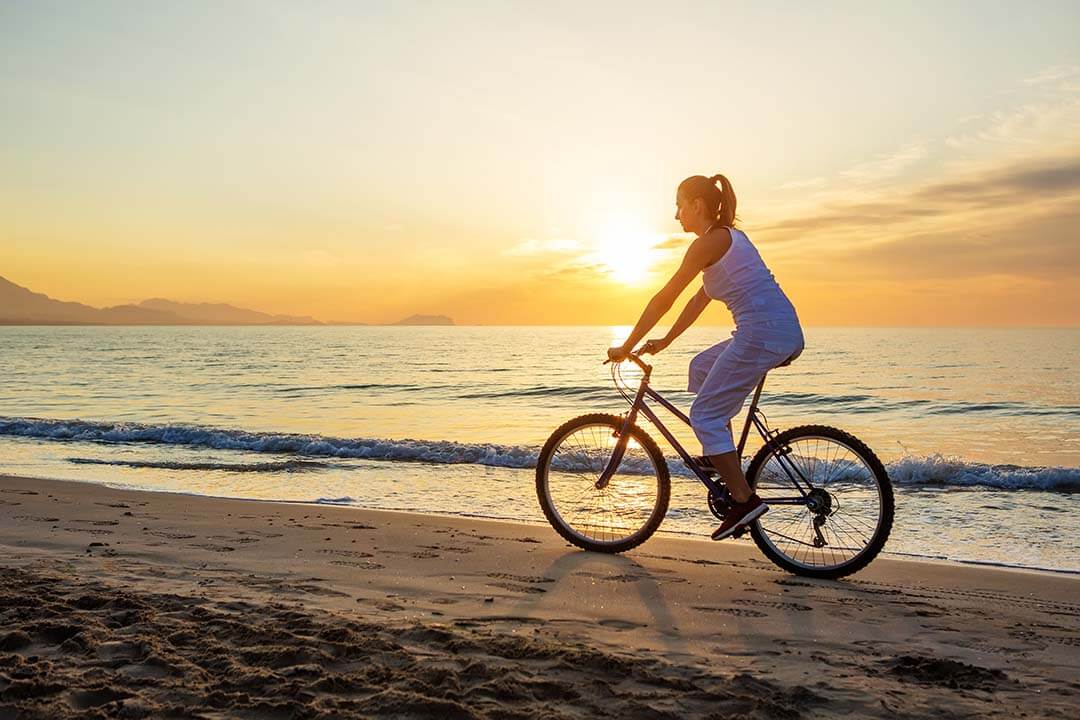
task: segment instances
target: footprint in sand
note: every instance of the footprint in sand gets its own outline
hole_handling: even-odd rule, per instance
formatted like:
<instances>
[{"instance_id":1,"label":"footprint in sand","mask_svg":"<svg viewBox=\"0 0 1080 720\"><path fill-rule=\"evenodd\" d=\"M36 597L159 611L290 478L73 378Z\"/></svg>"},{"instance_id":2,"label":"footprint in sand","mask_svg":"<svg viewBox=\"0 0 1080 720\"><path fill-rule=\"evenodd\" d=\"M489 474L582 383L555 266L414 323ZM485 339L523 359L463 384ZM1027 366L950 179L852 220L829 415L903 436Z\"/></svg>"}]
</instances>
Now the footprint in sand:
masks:
<instances>
[{"instance_id":1,"label":"footprint in sand","mask_svg":"<svg viewBox=\"0 0 1080 720\"><path fill-rule=\"evenodd\" d=\"M737 617L760 618L767 617L767 613L752 609L736 607L721 607L699 606L692 606L692 609L707 612L731 615Z\"/></svg>"},{"instance_id":2,"label":"footprint in sand","mask_svg":"<svg viewBox=\"0 0 1080 720\"><path fill-rule=\"evenodd\" d=\"M799 612L808 612L812 610L810 606L792 602L774 601L768 601L756 599L744 598L737 600L737 602L747 604L785 610L791 610Z\"/></svg>"},{"instance_id":3,"label":"footprint in sand","mask_svg":"<svg viewBox=\"0 0 1080 720\"><path fill-rule=\"evenodd\" d=\"M441 551L465 554L472 552L472 548L464 546L447 545L443 546L437 545L420 545L419 547L423 549L435 551Z\"/></svg>"},{"instance_id":4,"label":"footprint in sand","mask_svg":"<svg viewBox=\"0 0 1080 720\"><path fill-rule=\"evenodd\" d=\"M485 585L515 592L519 592L529 594L536 594L547 593L546 589L530 585L508 582L492 582Z\"/></svg>"},{"instance_id":5,"label":"footprint in sand","mask_svg":"<svg viewBox=\"0 0 1080 720\"><path fill-rule=\"evenodd\" d=\"M598 624L604 627L611 628L622 631L642 628L647 627L647 625L618 619L603 619L598 622Z\"/></svg>"},{"instance_id":6,"label":"footprint in sand","mask_svg":"<svg viewBox=\"0 0 1080 720\"><path fill-rule=\"evenodd\" d=\"M383 569L385 566L376 562L366 561L336 560L330 560L329 564L333 565L350 567L367 570L374 570Z\"/></svg>"},{"instance_id":7,"label":"footprint in sand","mask_svg":"<svg viewBox=\"0 0 1080 720\"><path fill-rule=\"evenodd\" d=\"M236 549L230 546L208 543L201 543L199 544L189 544L188 547L191 547L221 553L234 551Z\"/></svg>"},{"instance_id":8,"label":"footprint in sand","mask_svg":"<svg viewBox=\"0 0 1080 720\"><path fill-rule=\"evenodd\" d=\"M99 688L69 692L68 699L69 704L76 709L83 710L99 707L108 703L132 697L129 693L119 691L107 686Z\"/></svg>"},{"instance_id":9,"label":"footprint in sand","mask_svg":"<svg viewBox=\"0 0 1080 720\"><path fill-rule=\"evenodd\" d=\"M889 674L924 685L936 685L954 689L975 689L993 691L1010 681L1007 675L1000 670L981 667L950 659L908 655L903 655L878 662Z\"/></svg>"},{"instance_id":10,"label":"footprint in sand","mask_svg":"<svg viewBox=\"0 0 1080 720\"><path fill-rule=\"evenodd\" d=\"M373 602L374 607L380 610L388 612L393 612L407 609L403 606L392 602L382 601ZM358 599L357 602L363 602L363 599Z\"/></svg>"},{"instance_id":11,"label":"footprint in sand","mask_svg":"<svg viewBox=\"0 0 1080 720\"><path fill-rule=\"evenodd\" d=\"M208 539L217 540L239 544L247 544L259 542L261 538L257 538L244 536L239 537L222 535L211 535Z\"/></svg>"},{"instance_id":12,"label":"footprint in sand","mask_svg":"<svg viewBox=\"0 0 1080 720\"><path fill-rule=\"evenodd\" d=\"M316 551L320 553L340 556L358 558L370 558L375 556L371 553L360 551L346 550L340 549L327 548Z\"/></svg>"},{"instance_id":13,"label":"footprint in sand","mask_svg":"<svg viewBox=\"0 0 1080 720\"><path fill-rule=\"evenodd\" d=\"M540 576L531 576L517 575L505 573L489 573L486 577L501 580L507 580L520 583L551 583L556 581L551 578Z\"/></svg>"},{"instance_id":14,"label":"footprint in sand","mask_svg":"<svg viewBox=\"0 0 1080 720\"><path fill-rule=\"evenodd\" d=\"M359 523L322 523L321 527L336 527L357 530L367 530L376 529L376 526Z\"/></svg>"}]
</instances>

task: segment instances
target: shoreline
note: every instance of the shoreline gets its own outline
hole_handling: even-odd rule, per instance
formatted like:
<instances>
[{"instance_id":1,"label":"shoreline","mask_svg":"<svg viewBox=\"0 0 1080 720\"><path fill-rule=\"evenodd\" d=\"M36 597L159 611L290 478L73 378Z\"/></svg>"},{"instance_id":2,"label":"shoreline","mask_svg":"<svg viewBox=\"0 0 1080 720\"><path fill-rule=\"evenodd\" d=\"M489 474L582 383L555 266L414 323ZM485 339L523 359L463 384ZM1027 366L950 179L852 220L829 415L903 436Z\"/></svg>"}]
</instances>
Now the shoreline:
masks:
<instances>
[{"instance_id":1,"label":"shoreline","mask_svg":"<svg viewBox=\"0 0 1080 720\"><path fill-rule=\"evenodd\" d=\"M193 492L142 487L120 483L108 483L90 480L29 475L11 475L0 472L0 478L84 484L126 492L149 493L171 496L204 498L211 500L222 500L317 507L329 507L379 513L393 513L434 518L455 518L485 522L500 522L534 528L539 532L548 531L555 533L547 524L519 519L486 515L447 512L443 513L352 505L344 503L316 500L296 500L257 498L202 494ZM896 552L890 552L886 547L874 562L884 559L900 562L939 564L962 567L976 567L1009 571L1080 577L1080 569L1057 568L1004 563L991 560L952 559L947 557ZM717 543L688 532L665 530L661 527L654 537L699 542L715 547ZM750 547L751 543L734 543Z\"/></svg>"},{"instance_id":2,"label":"shoreline","mask_svg":"<svg viewBox=\"0 0 1080 720\"><path fill-rule=\"evenodd\" d=\"M845 581L812 580L781 572L750 546L657 536L633 552L616 556L579 552L542 526L303 503L284 503L117 489L95 483L1 477L0 486L0 717L8 710L30 717L86 717L89 708L132 717L196 717L210 713L328 717L352 714L425 717L668 717L691 716L876 717L954 715L1068 717L1080 698L1080 579L1069 575L884 558Z\"/></svg>"}]
</instances>

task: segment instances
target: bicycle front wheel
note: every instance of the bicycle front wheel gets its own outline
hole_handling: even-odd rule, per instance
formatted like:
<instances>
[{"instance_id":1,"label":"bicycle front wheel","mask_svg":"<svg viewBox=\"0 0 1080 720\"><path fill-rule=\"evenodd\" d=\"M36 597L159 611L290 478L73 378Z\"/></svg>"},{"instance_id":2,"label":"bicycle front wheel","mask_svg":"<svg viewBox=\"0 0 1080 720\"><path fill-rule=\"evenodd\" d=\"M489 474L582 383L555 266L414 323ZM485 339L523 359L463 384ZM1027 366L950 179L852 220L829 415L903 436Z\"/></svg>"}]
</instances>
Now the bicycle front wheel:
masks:
<instances>
[{"instance_id":1,"label":"bicycle front wheel","mask_svg":"<svg viewBox=\"0 0 1080 720\"><path fill-rule=\"evenodd\" d=\"M540 452L536 470L536 487L540 505L549 522L564 539L586 550L613 553L626 551L641 544L655 532L667 511L670 495L670 479L667 464L658 446L645 432L636 426L631 429L626 453L617 471L604 488L597 488L596 483L611 457L618 439L616 434L622 425L622 417L606 414L590 414L570 420L555 431Z\"/></svg>"},{"instance_id":2,"label":"bicycle front wheel","mask_svg":"<svg viewBox=\"0 0 1080 720\"><path fill-rule=\"evenodd\" d=\"M769 506L769 511L751 526L751 535L762 552L780 567L800 575L822 578L840 578L862 569L878 555L889 537L894 517L894 499L891 483L881 462L868 447L852 435L835 428L823 426L802 426L783 432L765 444L750 462L746 475L748 483ZM796 487L796 479L807 495L803 496Z\"/></svg>"}]
</instances>

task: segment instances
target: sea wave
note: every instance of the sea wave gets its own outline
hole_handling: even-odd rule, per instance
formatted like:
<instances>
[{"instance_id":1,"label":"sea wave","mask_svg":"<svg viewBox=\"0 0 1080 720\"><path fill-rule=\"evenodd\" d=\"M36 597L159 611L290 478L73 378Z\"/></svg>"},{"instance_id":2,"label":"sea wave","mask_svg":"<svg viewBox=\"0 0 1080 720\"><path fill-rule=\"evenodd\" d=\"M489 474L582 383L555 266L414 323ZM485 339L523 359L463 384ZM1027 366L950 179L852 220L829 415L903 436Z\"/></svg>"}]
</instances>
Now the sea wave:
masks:
<instances>
[{"instance_id":1,"label":"sea wave","mask_svg":"<svg viewBox=\"0 0 1080 720\"><path fill-rule=\"evenodd\" d=\"M0 435L67 441L83 441L105 443L138 443L180 445L226 450L289 454L311 457L327 457L486 465L516 468L534 467L538 453L536 447L405 439L398 440L359 438L339 438L317 435L259 432L188 425L164 425L27 418L0 418Z\"/></svg>"},{"instance_id":2,"label":"sea wave","mask_svg":"<svg viewBox=\"0 0 1080 720\"><path fill-rule=\"evenodd\" d=\"M946 415L965 414L1013 417L1045 417L1080 418L1080 405L1049 405L1027 401L976 402L953 399L899 398L863 393L827 393L770 391L765 405L829 410L853 414L914 413L921 415ZM376 383L309 385L270 385L265 388L273 394L291 397L340 393L370 393L383 399L404 397L393 404L412 404L427 396L460 400L504 401L509 400L545 401L553 403L586 401L601 402L613 400L615 396L610 384L570 385L544 384L523 386L497 383L464 391L460 384L429 383ZM679 387L663 389L665 396L677 405L686 406L693 402L694 394Z\"/></svg>"},{"instance_id":3,"label":"sea wave","mask_svg":"<svg viewBox=\"0 0 1080 720\"><path fill-rule=\"evenodd\" d=\"M305 460L290 460L278 462L236 463L212 462L150 461L70 457L66 461L76 464L86 464L119 466L137 468L210 471L243 472L300 472L320 470L332 467L329 463Z\"/></svg>"},{"instance_id":4,"label":"sea wave","mask_svg":"<svg viewBox=\"0 0 1080 720\"><path fill-rule=\"evenodd\" d=\"M344 505L355 504L356 500L349 496L341 496L343 497L333 498L321 497L311 502L314 504L333 505Z\"/></svg>"},{"instance_id":5,"label":"sea wave","mask_svg":"<svg viewBox=\"0 0 1080 720\"><path fill-rule=\"evenodd\" d=\"M327 436L245 431L188 425L163 425L27 418L0 418L0 435L60 441L161 444L227 450L295 455L305 458L333 458L477 465L525 469L535 468L539 447L408 439L339 438ZM955 488L982 487L1010 490L1080 491L1080 468L993 465L935 455L927 457L906 456L887 465L887 470L895 486L914 488L951 487ZM73 462L189 470L211 470L263 472L317 471L332 467L327 463L302 459L261 463L244 463L111 460L69 458ZM607 459L603 453L576 452L557 457L556 468L569 471L598 471ZM619 472L647 475L653 471L650 459L639 450L627 453ZM692 479L693 475L678 458L667 458L673 476Z\"/></svg>"},{"instance_id":6,"label":"sea wave","mask_svg":"<svg viewBox=\"0 0 1080 720\"><path fill-rule=\"evenodd\" d=\"M1000 489L1032 489L1062 491L1080 491L1080 468L1050 467L1027 467L1012 465L993 465L935 455L927 457L905 457L888 465L889 476L895 485L911 487L990 487Z\"/></svg>"}]
</instances>

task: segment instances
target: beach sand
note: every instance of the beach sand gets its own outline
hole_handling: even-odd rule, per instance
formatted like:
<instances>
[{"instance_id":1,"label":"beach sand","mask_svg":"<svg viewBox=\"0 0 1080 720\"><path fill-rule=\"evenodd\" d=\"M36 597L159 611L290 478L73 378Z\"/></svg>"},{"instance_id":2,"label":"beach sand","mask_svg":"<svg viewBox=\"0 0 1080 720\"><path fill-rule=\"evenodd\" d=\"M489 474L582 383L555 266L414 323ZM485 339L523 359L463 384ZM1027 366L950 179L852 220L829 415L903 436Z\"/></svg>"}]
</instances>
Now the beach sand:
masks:
<instances>
[{"instance_id":1,"label":"beach sand","mask_svg":"<svg viewBox=\"0 0 1080 720\"><path fill-rule=\"evenodd\" d=\"M111 489L91 484L0 477L0 718L320 718L341 717L520 718L1077 717L1080 712L1080 577L884 558L846 581L807 580L784 573L767 562L752 545L657 537L626 556L589 555L568 547L548 527L325 506L220 499Z\"/></svg>"}]
</instances>

